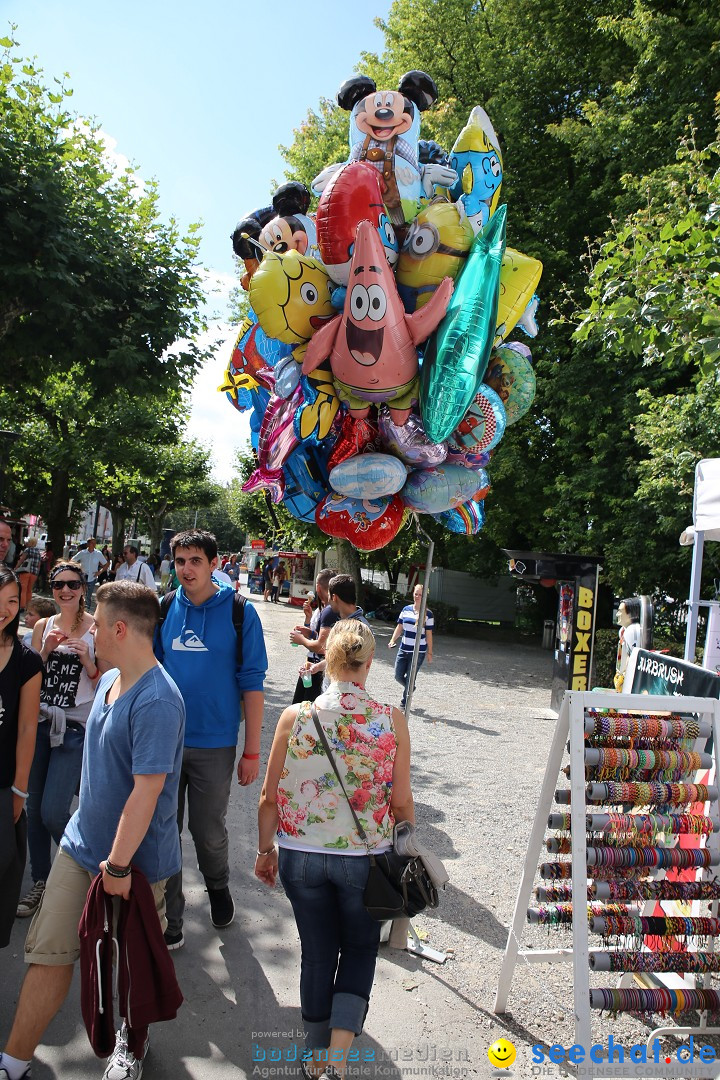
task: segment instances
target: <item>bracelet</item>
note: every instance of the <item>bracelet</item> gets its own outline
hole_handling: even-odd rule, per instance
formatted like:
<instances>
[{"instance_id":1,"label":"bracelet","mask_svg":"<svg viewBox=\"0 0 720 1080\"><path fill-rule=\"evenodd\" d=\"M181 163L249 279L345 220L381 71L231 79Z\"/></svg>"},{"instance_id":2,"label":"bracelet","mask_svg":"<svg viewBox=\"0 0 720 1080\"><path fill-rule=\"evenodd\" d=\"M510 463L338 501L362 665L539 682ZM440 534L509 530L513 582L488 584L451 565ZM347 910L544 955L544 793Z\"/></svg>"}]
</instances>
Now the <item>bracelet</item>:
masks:
<instances>
[{"instance_id":1,"label":"bracelet","mask_svg":"<svg viewBox=\"0 0 720 1080\"><path fill-rule=\"evenodd\" d=\"M17 787L13 785L11 788L11 792L19 797L26 800L29 796L29 792L22 791Z\"/></svg>"},{"instance_id":2,"label":"bracelet","mask_svg":"<svg viewBox=\"0 0 720 1080\"><path fill-rule=\"evenodd\" d=\"M258 850L256 853L258 857L268 856L275 853L276 849L274 844L271 849L268 851L263 852Z\"/></svg>"},{"instance_id":3,"label":"bracelet","mask_svg":"<svg viewBox=\"0 0 720 1080\"><path fill-rule=\"evenodd\" d=\"M260 753L254 754L249 754L243 751L242 758L249 760L260 760Z\"/></svg>"},{"instance_id":4,"label":"bracelet","mask_svg":"<svg viewBox=\"0 0 720 1080\"><path fill-rule=\"evenodd\" d=\"M109 859L106 859L105 871L109 874L107 875L117 878L124 878L130 875L131 871L131 865L124 867L118 867L111 863Z\"/></svg>"}]
</instances>

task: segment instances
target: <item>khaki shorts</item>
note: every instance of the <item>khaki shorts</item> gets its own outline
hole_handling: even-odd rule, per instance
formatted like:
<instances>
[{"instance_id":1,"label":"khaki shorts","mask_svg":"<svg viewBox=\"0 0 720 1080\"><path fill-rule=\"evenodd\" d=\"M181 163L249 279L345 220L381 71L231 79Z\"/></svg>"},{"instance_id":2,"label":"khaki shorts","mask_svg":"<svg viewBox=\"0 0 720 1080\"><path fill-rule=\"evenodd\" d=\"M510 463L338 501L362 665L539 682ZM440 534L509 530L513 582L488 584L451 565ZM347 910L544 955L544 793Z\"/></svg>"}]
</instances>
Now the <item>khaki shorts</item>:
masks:
<instances>
[{"instance_id":1,"label":"khaki shorts","mask_svg":"<svg viewBox=\"0 0 720 1080\"><path fill-rule=\"evenodd\" d=\"M85 904L90 885L95 876L84 869L64 850L60 848L53 863L41 903L33 918L26 938L24 959L26 963L48 966L72 965L80 956L78 926ZM157 911L164 931L167 925L165 914L165 880L151 885ZM116 908L122 902L120 898L116 898Z\"/></svg>"}]
</instances>

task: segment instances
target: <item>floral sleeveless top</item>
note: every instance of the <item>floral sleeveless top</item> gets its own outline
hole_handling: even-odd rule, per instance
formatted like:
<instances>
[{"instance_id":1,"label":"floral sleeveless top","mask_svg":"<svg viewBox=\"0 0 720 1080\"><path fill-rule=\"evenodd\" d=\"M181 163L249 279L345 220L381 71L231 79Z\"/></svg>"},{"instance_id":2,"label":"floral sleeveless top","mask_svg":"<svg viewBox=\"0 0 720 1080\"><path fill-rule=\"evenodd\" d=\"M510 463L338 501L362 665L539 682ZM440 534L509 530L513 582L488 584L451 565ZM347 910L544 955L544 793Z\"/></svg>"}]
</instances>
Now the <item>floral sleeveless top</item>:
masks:
<instances>
[{"instance_id":1,"label":"floral sleeveless top","mask_svg":"<svg viewBox=\"0 0 720 1080\"><path fill-rule=\"evenodd\" d=\"M367 835L368 846L377 852L391 848L394 821L390 808L393 767L396 750L396 739L389 705L375 702L359 684L333 682L315 701L319 718L352 805ZM279 846L307 851L334 851L338 853L364 855L367 850L358 832L346 798L318 737L308 701L299 706L297 719L290 734L285 762L277 792Z\"/></svg>"}]
</instances>

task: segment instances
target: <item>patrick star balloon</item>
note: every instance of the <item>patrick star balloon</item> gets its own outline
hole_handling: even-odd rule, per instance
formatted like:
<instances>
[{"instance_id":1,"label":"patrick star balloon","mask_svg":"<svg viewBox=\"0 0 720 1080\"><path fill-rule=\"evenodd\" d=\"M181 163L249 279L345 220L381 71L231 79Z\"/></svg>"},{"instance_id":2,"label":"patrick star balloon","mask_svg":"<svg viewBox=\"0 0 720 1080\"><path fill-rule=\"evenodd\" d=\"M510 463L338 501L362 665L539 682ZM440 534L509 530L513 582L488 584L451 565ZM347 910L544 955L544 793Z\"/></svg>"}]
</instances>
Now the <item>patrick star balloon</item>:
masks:
<instances>
[{"instance_id":1,"label":"patrick star balloon","mask_svg":"<svg viewBox=\"0 0 720 1080\"><path fill-rule=\"evenodd\" d=\"M343 313L317 330L309 343L303 364L303 373L310 373L329 357L335 386L340 399L346 402L353 418L365 418L372 404L387 402L392 422L402 426L409 417L412 403L418 398L418 365L417 348L437 326L445 314L453 289L453 280L445 277L427 304L412 314L406 314L398 293L393 272L387 265L386 254L376 228L364 219L358 226Z\"/></svg>"}]
</instances>

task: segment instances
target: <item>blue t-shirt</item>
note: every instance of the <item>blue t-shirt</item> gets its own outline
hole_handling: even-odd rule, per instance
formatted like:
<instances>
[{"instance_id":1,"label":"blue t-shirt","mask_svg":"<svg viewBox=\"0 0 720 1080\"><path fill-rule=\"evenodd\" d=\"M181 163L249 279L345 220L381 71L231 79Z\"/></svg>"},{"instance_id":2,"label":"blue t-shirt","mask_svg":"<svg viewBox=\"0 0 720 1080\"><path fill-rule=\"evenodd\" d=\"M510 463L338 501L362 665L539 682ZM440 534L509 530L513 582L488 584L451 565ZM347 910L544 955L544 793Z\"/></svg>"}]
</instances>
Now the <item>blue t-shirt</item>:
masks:
<instances>
[{"instance_id":1,"label":"blue t-shirt","mask_svg":"<svg viewBox=\"0 0 720 1080\"><path fill-rule=\"evenodd\" d=\"M111 705L105 703L106 695L120 674L116 669L107 672L100 681L87 723L78 808L66 827L60 846L79 864L94 875L111 850L122 811L133 788L135 775L167 774L147 831L132 861L152 883L166 879L181 869L181 861L177 817L178 791L183 748L185 709L179 689L160 665L149 670Z\"/></svg>"}]
</instances>

